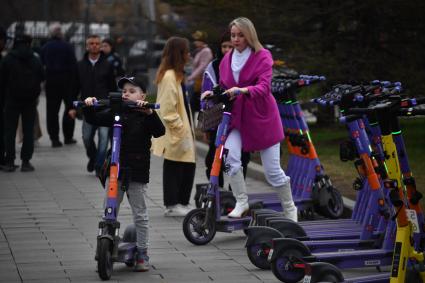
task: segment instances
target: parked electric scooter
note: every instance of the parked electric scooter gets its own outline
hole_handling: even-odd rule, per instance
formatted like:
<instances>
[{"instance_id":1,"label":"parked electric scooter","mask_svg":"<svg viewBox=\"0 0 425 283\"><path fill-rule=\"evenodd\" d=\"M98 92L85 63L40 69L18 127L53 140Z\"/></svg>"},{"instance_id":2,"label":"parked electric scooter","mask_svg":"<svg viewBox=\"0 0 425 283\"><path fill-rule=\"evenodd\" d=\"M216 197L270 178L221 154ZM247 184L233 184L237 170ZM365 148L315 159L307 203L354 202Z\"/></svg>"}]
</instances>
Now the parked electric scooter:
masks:
<instances>
[{"instance_id":1,"label":"parked electric scooter","mask_svg":"<svg viewBox=\"0 0 425 283\"><path fill-rule=\"evenodd\" d=\"M351 252L321 253L313 254L301 244L295 240L291 239L273 239L272 243L273 248L269 255L273 273L283 282L296 282L304 276L304 269L300 268L303 262L316 261L321 261L333 263L340 268L349 268L367 266L377 266L388 265L392 262L393 248L389 249L390 241L385 241L383 248L379 249ZM401 194L390 194L391 202L397 207L401 207L403 200L403 193L402 182L397 155L396 147L392 139L390 128L387 126L392 114L383 110L386 109L388 103L383 102L373 107L373 111L382 111L385 115L385 120L379 115L380 126L383 134L382 138L384 149L387 154L386 159L386 163L390 180L385 181L386 187L394 189L391 191ZM346 116L347 124L351 127L355 121L362 117L356 116ZM403 217L406 220L407 215L398 213L397 218ZM406 103L413 103L415 100L405 100ZM401 232L399 231L397 238ZM395 256L398 256L396 251Z\"/></svg>"},{"instance_id":2,"label":"parked electric scooter","mask_svg":"<svg viewBox=\"0 0 425 283\"><path fill-rule=\"evenodd\" d=\"M112 275L114 262L120 262L124 263L128 266L134 266L137 257L136 232L134 224L127 226L121 240L119 235L120 223L117 219L118 215L118 207L117 198L119 189L126 189L118 186L118 178L120 175L120 162L119 158L120 154L121 134L121 114L130 109L139 107L132 101L123 101L121 93L111 92L108 100L100 100L96 101L93 107L104 109L111 109L114 119L111 158L110 162L108 191L103 220L99 222L99 232L97 238L96 257L97 265L99 277L103 280L109 280ZM159 104L149 104L144 104L143 108L159 109ZM83 101L74 101L74 107L87 107Z\"/></svg>"},{"instance_id":3,"label":"parked electric scooter","mask_svg":"<svg viewBox=\"0 0 425 283\"><path fill-rule=\"evenodd\" d=\"M340 270L335 266L331 264L322 262L310 263L304 263L305 276L303 282L309 283L324 282L334 282L377 283L381 282L402 283L418 283L425 282L425 267L423 250L418 250L417 241L413 240L422 233L417 233L416 229L421 229L419 222L415 217L415 213L408 209L406 203L406 196L411 205L413 196L414 202L419 201L421 194L415 190L407 193L407 195L400 191L391 191L393 206L397 209L397 220L398 228L391 273L387 273L375 275L345 279ZM425 115L425 109L399 109L397 107L391 111L391 104L377 109L380 117L382 124L384 119L389 119L393 138L393 142L399 142L399 136L401 132L398 121L397 115L404 116ZM363 112L363 110L356 109L356 113ZM373 109L364 109L365 113ZM410 182L403 182L407 187ZM400 163L400 167L405 166ZM390 108L385 110L386 107Z\"/></svg>"},{"instance_id":4,"label":"parked electric scooter","mask_svg":"<svg viewBox=\"0 0 425 283\"><path fill-rule=\"evenodd\" d=\"M254 224L259 226L250 226L246 231L248 238L246 243L247 253L249 258L254 265L260 268L270 268L267 258L271 245L271 239L278 237L289 237L304 241L311 240L315 240L310 244L306 243L312 251L333 251L343 249L369 249L380 245L386 230L387 220L389 216L388 209L385 205L382 184L378 183L365 182L366 178L362 177L357 182L362 189L358 192L357 203L363 202L368 206L362 206L356 205L352 219L313 221L309 221L298 223L294 223L286 219L282 219L277 217L272 214L265 214L257 216L257 211L253 212L253 218L258 220ZM367 156L371 156L369 141L364 130L364 126L362 123L357 126L361 127L360 135L358 139L357 150L353 144L354 151L367 152ZM354 157L343 156L347 160L354 160ZM322 240L333 240L331 244ZM352 96L356 93L345 93ZM383 156L382 150L379 155ZM363 169L362 172L367 171Z\"/></svg>"}]
</instances>

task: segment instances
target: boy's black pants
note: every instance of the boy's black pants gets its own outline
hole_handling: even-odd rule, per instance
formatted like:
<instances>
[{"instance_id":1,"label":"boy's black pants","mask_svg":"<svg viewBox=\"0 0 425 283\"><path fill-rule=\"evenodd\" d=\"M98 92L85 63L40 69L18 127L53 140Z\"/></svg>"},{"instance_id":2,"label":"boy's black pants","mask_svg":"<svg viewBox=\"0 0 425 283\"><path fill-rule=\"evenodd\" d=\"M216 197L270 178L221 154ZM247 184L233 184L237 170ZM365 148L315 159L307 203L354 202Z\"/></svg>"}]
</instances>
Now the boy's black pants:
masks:
<instances>
[{"instance_id":1,"label":"boy's black pants","mask_svg":"<svg viewBox=\"0 0 425 283\"><path fill-rule=\"evenodd\" d=\"M194 181L196 164L194 163L173 161L164 159L163 168L163 184L164 206L172 206L177 204L188 205Z\"/></svg>"},{"instance_id":2,"label":"boy's black pants","mask_svg":"<svg viewBox=\"0 0 425 283\"><path fill-rule=\"evenodd\" d=\"M18 100L12 99L6 99L4 111L4 132L5 154L5 162L9 164L13 163L16 157L15 148L16 135L19 116L22 115L23 142L21 150L21 160L25 161L29 161L32 157L34 150L34 126L36 114L37 100L22 99Z\"/></svg>"}]
</instances>

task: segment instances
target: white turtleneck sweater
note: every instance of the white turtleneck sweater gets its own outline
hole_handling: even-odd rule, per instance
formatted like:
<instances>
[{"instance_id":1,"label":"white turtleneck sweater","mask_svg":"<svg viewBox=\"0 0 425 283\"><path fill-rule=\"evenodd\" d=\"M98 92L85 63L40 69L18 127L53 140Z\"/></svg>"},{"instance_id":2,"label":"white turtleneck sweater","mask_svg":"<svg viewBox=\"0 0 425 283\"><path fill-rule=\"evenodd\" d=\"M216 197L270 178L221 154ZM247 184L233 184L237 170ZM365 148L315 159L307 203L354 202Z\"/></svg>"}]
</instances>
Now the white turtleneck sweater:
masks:
<instances>
[{"instance_id":1,"label":"white turtleneck sweater","mask_svg":"<svg viewBox=\"0 0 425 283\"><path fill-rule=\"evenodd\" d=\"M251 53L251 49L250 47L246 47L242 52L240 52L236 49L233 50L232 58L231 63L231 67L234 79L236 83L239 83L239 78L240 72L243 67L247 61Z\"/></svg>"}]
</instances>

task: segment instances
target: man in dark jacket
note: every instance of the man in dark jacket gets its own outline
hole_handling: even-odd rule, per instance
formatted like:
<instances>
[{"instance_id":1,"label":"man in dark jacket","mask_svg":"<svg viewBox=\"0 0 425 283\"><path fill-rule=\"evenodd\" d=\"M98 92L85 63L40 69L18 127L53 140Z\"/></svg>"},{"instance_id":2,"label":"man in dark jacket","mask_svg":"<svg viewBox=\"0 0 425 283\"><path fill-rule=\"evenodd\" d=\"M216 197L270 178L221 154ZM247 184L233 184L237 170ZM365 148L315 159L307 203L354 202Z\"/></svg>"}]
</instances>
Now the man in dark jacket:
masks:
<instances>
[{"instance_id":1,"label":"man in dark jacket","mask_svg":"<svg viewBox=\"0 0 425 283\"><path fill-rule=\"evenodd\" d=\"M75 125L75 120L68 115L68 111L72 106L72 98L76 96L74 94L76 87L74 84L77 70L77 63L73 48L70 44L64 41L60 25L55 25L52 29L51 38L43 47L41 51L41 58L45 66L46 78L46 110L47 130L53 147L61 147L62 143L59 138L59 129L58 114L62 101L64 101L65 109L62 119L62 127L65 144L73 144L77 142L73 137Z\"/></svg>"},{"instance_id":2,"label":"man in dark jacket","mask_svg":"<svg viewBox=\"0 0 425 283\"><path fill-rule=\"evenodd\" d=\"M25 172L35 170L30 162L34 149L34 123L36 116L37 99L41 91L40 84L44 78L43 68L39 59L34 54L31 48L31 37L26 35L20 35L15 38L14 45L12 51L7 54L1 63L0 68L0 93L4 95L5 106L4 111L4 120L5 130L4 134L5 148L6 153L4 171L9 172L13 172L16 168L14 163L15 157L15 140L19 116L22 115L23 143L21 151L21 161L22 159L21 171Z\"/></svg>"},{"instance_id":3,"label":"man in dark jacket","mask_svg":"<svg viewBox=\"0 0 425 283\"><path fill-rule=\"evenodd\" d=\"M83 100L88 97L95 97L98 99L106 99L110 91L116 91L116 85L113 73L113 67L107 62L105 55L100 51L101 43L101 38L97 35L90 35L86 41L86 53L84 57L78 64L78 83L81 94L81 99ZM82 129L83 139L89 161L87 165L87 171L92 172L96 169L96 173L98 173L105 159L108 146L109 136L109 128L89 124L84 118ZM94 140L96 129L98 132L98 143L97 148ZM71 111L71 116L75 116L75 111Z\"/></svg>"}]
</instances>

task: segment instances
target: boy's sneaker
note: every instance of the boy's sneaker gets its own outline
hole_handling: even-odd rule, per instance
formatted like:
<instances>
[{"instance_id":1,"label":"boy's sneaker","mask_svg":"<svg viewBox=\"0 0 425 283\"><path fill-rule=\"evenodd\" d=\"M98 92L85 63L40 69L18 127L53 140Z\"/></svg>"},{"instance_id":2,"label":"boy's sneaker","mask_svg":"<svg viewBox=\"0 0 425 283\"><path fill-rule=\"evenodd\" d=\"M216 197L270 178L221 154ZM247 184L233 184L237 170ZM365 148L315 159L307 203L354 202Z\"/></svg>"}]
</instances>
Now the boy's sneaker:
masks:
<instances>
[{"instance_id":1,"label":"boy's sneaker","mask_svg":"<svg viewBox=\"0 0 425 283\"><path fill-rule=\"evenodd\" d=\"M140 253L138 253L137 258L136 265L135 263L134 271L139 272L144 272L149 271L149 266L150 268L149 261L149 257L146 252L145 250L144 252Z\"/></svg>"},{"instance_id":2,"label":"boy's sneaker","mask_svg":"<svg viewBox=\"0 0 425 283\"><path fill-rule=\"evenodd\" d=\"M176 205L174 206L167 206L167 207L164 213L164 216L175 217L185 217L189 210L184 207L183 207L180 205Z\"/></svg>"}]
</instances>

